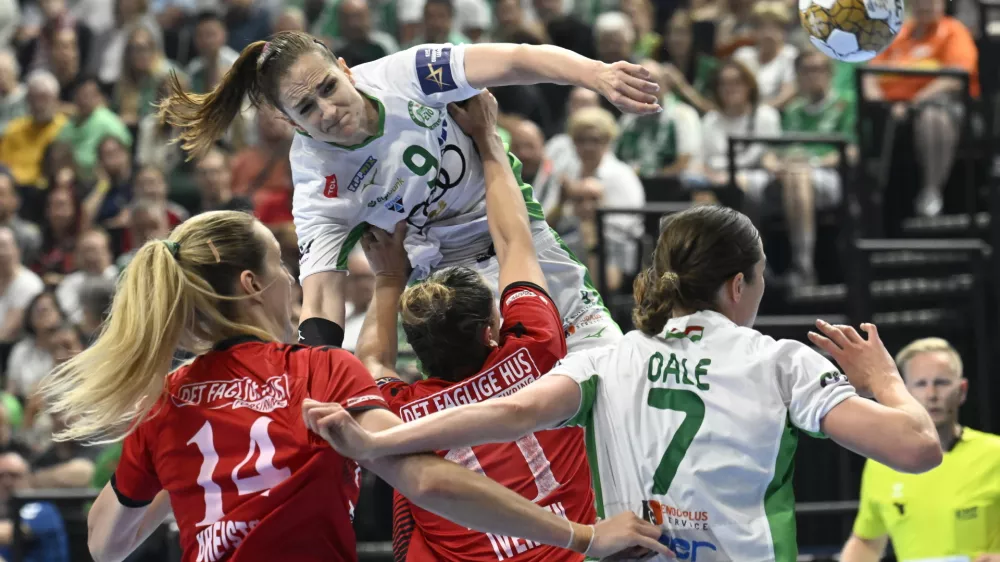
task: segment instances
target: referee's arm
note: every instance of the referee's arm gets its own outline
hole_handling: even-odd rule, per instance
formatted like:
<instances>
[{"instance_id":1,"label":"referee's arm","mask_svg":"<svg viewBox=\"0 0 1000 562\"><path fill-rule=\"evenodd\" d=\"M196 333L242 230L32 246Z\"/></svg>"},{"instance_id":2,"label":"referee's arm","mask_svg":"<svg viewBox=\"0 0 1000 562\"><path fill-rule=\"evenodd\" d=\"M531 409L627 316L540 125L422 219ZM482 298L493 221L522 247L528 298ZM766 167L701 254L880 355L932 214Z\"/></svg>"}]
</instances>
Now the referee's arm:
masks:
<instances>
[{"instance_id":1,"label":"referee's arm","mask_svg":"<svg viewBox=\"0 0 1000 562\"><path fill-rule=\"evenodd\" d=\"M883 535L873 539L866 539L852 533L845 545L841 553L841 562L878 562L883 556L888 540L888 535Z\"/></svg>"}]
</instances>

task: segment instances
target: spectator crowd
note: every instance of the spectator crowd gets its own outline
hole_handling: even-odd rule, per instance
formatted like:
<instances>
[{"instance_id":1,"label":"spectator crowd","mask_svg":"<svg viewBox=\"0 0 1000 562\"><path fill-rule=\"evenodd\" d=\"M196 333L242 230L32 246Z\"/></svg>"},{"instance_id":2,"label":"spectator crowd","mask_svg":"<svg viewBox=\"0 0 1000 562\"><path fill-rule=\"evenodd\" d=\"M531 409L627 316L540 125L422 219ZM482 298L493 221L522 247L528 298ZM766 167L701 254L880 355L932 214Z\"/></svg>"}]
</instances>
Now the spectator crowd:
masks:
<instances>
[{"instance_id":1,"label":"spectator crowd","mask_svg":"<svg viewBox=\"0 0 1000 562\"><path fill-rule=\"evenodd\" d=\"M597 208L639 208L672 184L695 202L715 201L720 187L732 186L755 217L783 217L792 253L786 277L795 284L815 283L816 214L842 202L841 154L829 146L748 144L737 149L731 178L727 139L732 135L777 136L785 132L841 135L849 142L848 160L862 158L856 147L858 97L885 105L889 119L913 121L912 146L922 177L913 212L927 217L939 214L960 133L964 94L960 80L874 76L856 92L853 66L828 59L811 47L799 24L795 0L288 0L0 0L0 363L4 391L0 398L0 456L6 478L35 487L102 486L110 476L119 451L51 442L50 436L65 420L47 418L36 395L37 385L53 366L85 348L96 335L109 306L116 279L136 249L195 214L218 209L250 210L277 234L292 273L297 275L297 244L291 220L292 183L288 153L295 130L277 111L247 107L216 148L193 160L173 141L177 132L157 120L156 105L174 75L189 91L205 93L216 85L244 47L279 30L307 30L320 38L352 67L421 43L497 41L556 45L608 62L627 60L646 66L661 85L663 113L641 117L622 115L591 91L548 85L497 88L503 132L553 227L612 292L628 291L643 252L644 220L628 215L608 217L604 226L609 259L601 272L590 254L597 245ZM957 68L970 72L970 95L979 96L974 23L945 15L946 0L912 0L900 38L875 62L911 68ZM350 258L346 347L352 349L373 291L371 270L360 252Z\"/></svg>"}]
</instances>

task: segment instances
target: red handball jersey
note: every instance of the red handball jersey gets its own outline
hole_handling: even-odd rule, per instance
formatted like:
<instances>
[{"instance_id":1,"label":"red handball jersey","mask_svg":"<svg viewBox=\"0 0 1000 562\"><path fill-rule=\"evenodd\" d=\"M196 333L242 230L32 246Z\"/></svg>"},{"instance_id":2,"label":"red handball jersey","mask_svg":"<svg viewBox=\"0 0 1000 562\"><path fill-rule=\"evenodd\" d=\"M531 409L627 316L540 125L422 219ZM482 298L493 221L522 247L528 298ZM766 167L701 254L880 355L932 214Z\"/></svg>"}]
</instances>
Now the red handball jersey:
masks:
<instances>
[{"instance_id":1,"label":"red handball jersey","mask_svg":"<svg viewBox=\"0 0 1000 562\"><path fill-rule=\"evenodd\" d=\"M396 379L379 380L382 393L392 409L406 422L444 409L509 395L537 380L567 353L562 321L555 305L543 289L531 283L520 282L509 285L501 295L501 315L500 346L490 354L481 372L458 383L429 378L410 385ZM437 452L441 456L486 475L525 497L574 522L592 524L596 517L583 431L578 427L538 432L524 437L513 443L484 445ZM583 555L517 538L485 534L467 529L411 504L397 493L394 509L394 549L396 561L427 562L435 561L484 562L512 560L518 562L566 562L583 560Z\"/></svg>"},{"instance_id":2,"label":"red handball jersey","mask_svg":"<svg viewBox=\"0 0 1000 562\"><path fill-rule=\"evenodd\" d=\"M162 488L167 490L179 526L184 562L255 561L357 561L352 519L360 488L358 465L337 453L304 425L301 409L303 398L340 403L353 412L387 406L367 371L354 356L340 349L266 343L251 337L225 341L168 377L165 392L151 416L124 440L122 456L111 483L121 503L131 508L148 504Z\"/></svg>"}]
</instances>

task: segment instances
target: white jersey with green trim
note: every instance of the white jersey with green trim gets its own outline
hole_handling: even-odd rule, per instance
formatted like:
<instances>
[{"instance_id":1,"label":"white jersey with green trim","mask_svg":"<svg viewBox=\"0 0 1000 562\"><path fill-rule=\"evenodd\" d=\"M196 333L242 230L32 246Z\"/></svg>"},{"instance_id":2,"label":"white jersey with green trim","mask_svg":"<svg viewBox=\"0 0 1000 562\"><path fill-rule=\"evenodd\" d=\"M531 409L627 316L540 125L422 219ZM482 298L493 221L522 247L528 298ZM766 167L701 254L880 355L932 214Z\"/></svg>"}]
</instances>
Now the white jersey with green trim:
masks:
<instances>
[{"instance_id":1,"label":"white jersey with green trim","mask_svg":"<svg viewBox=\"0 0 1000 562\"><path fill-rule=\"evenodd\" d=\"M580 383L582 394L581 410L565 425L584 425L599 514L605 518L630 510L663 528L663 542L674 550L678 559L694 562L795 562L797 554L792 473L798 430L819 436L821 420L833 407L857 393L832 363L801 342L773 339L748 328L738 326L719 313L706 311L670 320L661 337L651 337L634 330L614 345L569 354L546 375L566 375Z\"/></svg>"},{"instance_id":2,"label":"white jersey with green trim","mask_svg":"<svg viewBox=\"0 0 1000 562\"><path fill-rule=\"evenodd\" d=\"M471 140L448 115L446 104L468 99L480 93L467 82L464 66L465 45L421 45L351 69L359 92L376 102L379 113L379 133L358 145L348 147L322 142L300 134L294 139L290 157L294 183L293 213L301 252L301 279L318 272L346 269L347 258L368 223L390 232L401 219L409 223L406 245L411 263L422 275L437 267L471 261L489 249L490 241L485 215L485 187L482 165ZM521 184L536 230L545 228L541 209L531 196L531 187Z\"/></svg>"}]
</instances>

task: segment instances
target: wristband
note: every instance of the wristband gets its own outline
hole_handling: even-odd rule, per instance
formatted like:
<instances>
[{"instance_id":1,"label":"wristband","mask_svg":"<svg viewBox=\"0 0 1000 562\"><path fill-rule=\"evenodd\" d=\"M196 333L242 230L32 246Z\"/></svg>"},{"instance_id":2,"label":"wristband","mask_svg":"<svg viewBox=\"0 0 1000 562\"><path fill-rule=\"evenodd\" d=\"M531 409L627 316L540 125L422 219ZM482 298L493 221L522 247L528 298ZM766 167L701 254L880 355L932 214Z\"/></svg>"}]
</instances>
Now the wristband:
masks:
<instances>
[{"instance_id":1,"label":"wristband","mask_svg":"<svg viewBox=\"0 0 1000 562\"><path fill-rule=\"evenodd\" d=\"M314 317L305 320L300 323L298 329L298 343L313 346L331 346L340 347L343 343L345 333L343 328L336 323L324 318Z\"/></svg>"},{"instance_id":2,"label":"wristband","mask_svg":"<svg viewBox=\"0 0 1000 562\"><path fill-rule=\"evenodd\" d=\"M583 525L583 527L590 528L591 532L590 538L586 539L581 536L577 536L575 533L574 523L570 522L571 532L570 541L565 549L586 555L592 546L595 534L594 527L590 525Z\"/></svg>"}]
</instances>

